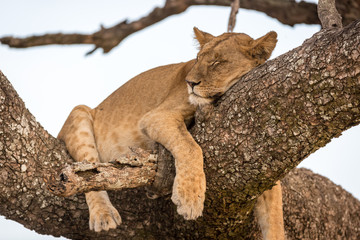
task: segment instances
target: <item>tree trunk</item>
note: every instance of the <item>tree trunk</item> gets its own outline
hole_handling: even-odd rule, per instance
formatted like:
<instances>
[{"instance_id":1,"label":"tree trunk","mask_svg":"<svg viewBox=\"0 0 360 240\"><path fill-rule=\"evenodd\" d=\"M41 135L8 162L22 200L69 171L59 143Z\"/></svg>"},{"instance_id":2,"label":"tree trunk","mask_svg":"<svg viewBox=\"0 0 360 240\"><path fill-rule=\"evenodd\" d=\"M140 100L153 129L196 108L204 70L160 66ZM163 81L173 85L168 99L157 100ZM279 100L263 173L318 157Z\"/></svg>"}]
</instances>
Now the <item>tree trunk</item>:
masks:
<instances>
[{"instance_id":1,"label":"tree trunk","mask_svg":"<svg viewBox=\"0 0 360 240\"><path fill-rule=\"evenodd\" d=\"M95 233L88 230L88 211L83 195L64 198L54 196L47 191L43 178L71 162L63 144L51 136L36 122L3 74L1 72L0 107L0 193L0 214L21 223L26 227L41 233L78 239L256 239L259 234L252 212L256 197L288 173L306 157L352 126L360 122L360 20L341 30L328 30L320 32L299 47L255 69L245 76L219 100L212 110L198 110L195 126L190 131L203 149L205 160L205 171L207 178L207 188L204 216L196 221L186 221L178 215L169 195L155 199L147 199L145 187L111 192L110 197L122 216L123 223L118 229L107 232ZM308 171L296 170L284 179L285 218L287 235L291 238L319 239L356 239L360 233L360 203L349 194L329 181Z\"/></svg>"}]
</instances>

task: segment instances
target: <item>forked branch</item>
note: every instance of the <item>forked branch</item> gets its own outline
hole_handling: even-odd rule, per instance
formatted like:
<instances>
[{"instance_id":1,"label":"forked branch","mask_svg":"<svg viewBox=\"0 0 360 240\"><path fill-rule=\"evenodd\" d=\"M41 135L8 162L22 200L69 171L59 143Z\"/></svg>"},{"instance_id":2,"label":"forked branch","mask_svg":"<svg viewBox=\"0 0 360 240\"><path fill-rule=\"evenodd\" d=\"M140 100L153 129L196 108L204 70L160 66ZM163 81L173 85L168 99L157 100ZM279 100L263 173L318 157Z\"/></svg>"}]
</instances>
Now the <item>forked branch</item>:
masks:
<instances>
[{"instance_id":1,"label":"forked branch","mask_svg":"<svg viewBox=\"0 0 360 240\"><path fill-rule=\"evenodd\" d=\"M89 44L94 45L94 49L88 52L89 55L99 48L102 48L104 53L109 52L131 34L143 29L160 21L170 16L184 12L190 6L208 5L221 6L230 6L233 0L167 0L165 4L162 8L156 7L148 15L143 17L138 20L131 22L125 20L111 27L107 28L101 26L100 30L91 34L73 34L57 33L53 34L37 35L21 38L11 36L7 36L0 38L1 43L14 48L25 48L37 46L41 46L53 44L58 45L81 44ZM242 0L241 7L247 9L251 9L261 11L285 24L292 26L297 23L315 24L319 23L316 13L316 5L311 3L300 2L263 0L262 1Z\"/></svg>"},{"instance_id":2,"label":"forked branch","mask_svg":"<svg viewBox=\"0 0 360 240\"><path fill-rule=\"evenodd\" d=\"M104 53L108 53L115 47L121 43L125 38L134 33L158 22L170 16L184 12L188 8L192 6L228 6L239 1L227 0L167 0L165 4L162 8L156 7L146 16L132 22L125 20L111 27L107 28L101 26L99 31L89 34L80 34L76 33L72 34L60 33L40 35L36 35L28 37L20 38L12 36L7 36L0 38L0 42L13 48L25 48L37 46L52 45L89 44L95 47L86 54L91 54L99 48L102 48ZM312 3L289 1L257 0L259 1L247 0L241 0L241 8L254 10L262 12L284 24L292 26L299 23L312 24L319 24L320 22L317 13L317 5ZM359 18L360 18L360 7L357 0L351 0L347 1L337 1L337 7L343 17L343 21L345 25ZM336 23L330 23L330 25L340 26L338 17L336 17ZM229 30L235 24L229 22ZM231 22L234 20L234 13L232 13ZM237 9L234 4L233 10ZM323 14L327 16L327 12ZM334 0L331 4L334 5Z\"/></svg>"}]
</instances>

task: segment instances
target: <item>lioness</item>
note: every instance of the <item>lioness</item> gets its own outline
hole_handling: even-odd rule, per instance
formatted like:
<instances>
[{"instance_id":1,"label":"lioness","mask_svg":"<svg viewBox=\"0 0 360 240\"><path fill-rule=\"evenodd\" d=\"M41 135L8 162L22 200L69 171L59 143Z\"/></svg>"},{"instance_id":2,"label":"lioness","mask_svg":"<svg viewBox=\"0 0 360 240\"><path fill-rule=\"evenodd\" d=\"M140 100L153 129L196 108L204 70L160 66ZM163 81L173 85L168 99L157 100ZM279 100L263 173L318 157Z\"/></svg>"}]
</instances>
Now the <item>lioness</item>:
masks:
<instances>
[{"instance_id":1,"label":"lioness","mask_svg":"<svg viewBox=\"0 0 360 240\"><path fill-rule=\"evenodd\" d=\"M114 92L97 107L93 109L83 105L75 107L70 114L59 134L58 138L64 141L69 152L76 161L105 162L115 159L129 151L129 147L139 147L145 149L152 149L155 142L160 143L171 152L175 159L176 175L173 186L172 200L177 206L177 212L186 219L195 219L202 215L206 186L205 175L203 169L203 157L202 150L187 130L186 124L193 118L197 106L210 103L224 93L246 73L255 67L265 62L270 56L277 42L277 36L276 32L271 32L260 38L255 40L245 34L239 33L225 33L217 37L194 28L195 36L200 45L200 50L196 59L188 62L158 67L143 73L133 78ZM278 186L264 193L257 203L256 212L265 239L283 239L281 197L281 188ZM112 206L106 191L85 193L90 213L90 229L97 232L114 228L122 222L118 211Z\"/></svg>"}]
</instances>

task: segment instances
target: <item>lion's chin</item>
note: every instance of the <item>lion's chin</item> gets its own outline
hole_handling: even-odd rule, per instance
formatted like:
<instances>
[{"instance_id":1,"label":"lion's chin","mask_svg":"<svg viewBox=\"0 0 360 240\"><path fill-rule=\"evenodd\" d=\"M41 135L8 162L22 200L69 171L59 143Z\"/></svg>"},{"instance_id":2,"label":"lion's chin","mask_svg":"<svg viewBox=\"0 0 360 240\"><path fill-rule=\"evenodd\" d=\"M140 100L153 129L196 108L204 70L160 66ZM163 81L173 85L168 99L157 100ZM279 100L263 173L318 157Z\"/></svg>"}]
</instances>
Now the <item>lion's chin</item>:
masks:
<instances>
[{"instance_id":1,"label":"lion's chin","mask_svg":"<svg viewBox=\"0 0 360 240\"><path fill-rule=\"evenodd\" d=\"M193 93L192 92L189 96L189 102L194 105L199 105L199 106L201 105L210 104L213 100L214 99L201 97Z\"/></svg>"}]
</instances>

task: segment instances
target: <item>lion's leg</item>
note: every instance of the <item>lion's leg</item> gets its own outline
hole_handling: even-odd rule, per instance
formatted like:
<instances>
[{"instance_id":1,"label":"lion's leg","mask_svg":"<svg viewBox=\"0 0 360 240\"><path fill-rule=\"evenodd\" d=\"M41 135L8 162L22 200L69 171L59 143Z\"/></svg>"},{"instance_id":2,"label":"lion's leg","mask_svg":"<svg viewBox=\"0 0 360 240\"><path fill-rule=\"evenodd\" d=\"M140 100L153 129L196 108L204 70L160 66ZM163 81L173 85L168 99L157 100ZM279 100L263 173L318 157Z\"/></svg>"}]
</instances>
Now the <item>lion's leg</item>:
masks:
<instances>
[{"instance_id":1,"label":"lion's leg","mask_svg":"<svg viewBox=\"0 0 360 240\"><path fill-rule=\"evenodd\" d=\"M282 198L281 184L279 180L276 185L271 189L264 192L257 200L255 208L255 214L258 220L262 233L264 240L281 240L285 239L283 217Z\"/></svg>"},{"instance_id":2,"label":"lion's leg","mask_svg":"<svg viewBox=\"0 0 360 240\"><path fill-rule=\"evenodd\" d=\"M145 135L164 146L168 150L171 152L175 159L176 175L174 180L173 189L172 200L177 206L177 212L187 220L194 219L202 215L203 207L205 196L206 184L205 175L203 169L203 160L202 151L200 147L188 132L182 116L178 112L158 111L155 110L144 116L140 122L140 127Z\"/></svg>"},{"instance_id":3,"label":"lion's leg","mask_svg":"<svg viewBox=\"0 0 360 240\"><path fill-rule=\"evenodd\" d=\"M71 156L77 161L82 161L86 160L90 162L100 162L99 155L97 149L93 129L93 120L90 107L81 105L74 108L67 119L58 136L58 138L64 141L67 149ZM89 225L90 229L98 232L102 230L108 230L111 228L116 228L117 225L121 223L121 219L119 213L112 205L106 191L100 191L96 192L94 191L85 194L87 203L89 207L89 212L90 216Z\"/></svg>"}]
</instances>

